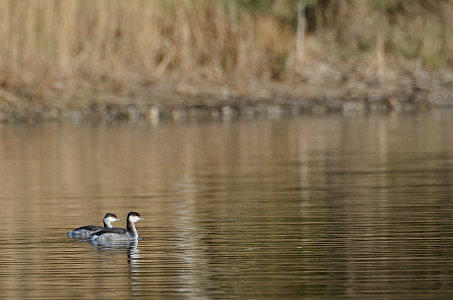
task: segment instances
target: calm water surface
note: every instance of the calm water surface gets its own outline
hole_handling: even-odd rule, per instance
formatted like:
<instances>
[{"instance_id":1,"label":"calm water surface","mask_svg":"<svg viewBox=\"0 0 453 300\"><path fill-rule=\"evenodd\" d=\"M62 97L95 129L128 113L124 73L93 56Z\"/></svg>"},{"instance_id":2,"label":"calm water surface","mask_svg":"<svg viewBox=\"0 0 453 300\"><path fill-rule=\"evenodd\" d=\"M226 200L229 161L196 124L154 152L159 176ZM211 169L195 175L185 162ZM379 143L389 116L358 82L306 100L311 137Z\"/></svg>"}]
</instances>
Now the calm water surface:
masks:
<instances>
[{"instance_id":1,"label":"calm water surface","mask_svg":"<svg viewBox=\"0 0 453 300\"><path fill-rule=\"evenodd\" d=\"M453 290L453 111L410 115L396 115L361 117L306 117L297 119L186 123L86 125L0 125L0 199L2 216L0 222L0 299L73 299L184 298L200 299L249 298L447 298ZM114 212L124 220L114 224L123 227L126 214L130 210L138 211L146 219L136 224L142 239L137 246L113 249L93 247L89 242L69 239L65 232L82 225L101 224L105 212Z\"/></svg>"}]
</instances>

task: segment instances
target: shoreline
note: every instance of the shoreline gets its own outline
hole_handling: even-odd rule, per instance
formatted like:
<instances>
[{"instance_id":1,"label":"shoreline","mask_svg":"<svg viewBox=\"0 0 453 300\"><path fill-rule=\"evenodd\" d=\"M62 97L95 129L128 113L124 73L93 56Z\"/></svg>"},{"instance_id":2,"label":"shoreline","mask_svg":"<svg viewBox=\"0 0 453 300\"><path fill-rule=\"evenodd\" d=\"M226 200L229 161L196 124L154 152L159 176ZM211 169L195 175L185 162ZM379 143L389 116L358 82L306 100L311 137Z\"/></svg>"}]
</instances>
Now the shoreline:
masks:
<instances>
[{"instance_id":1,"label":"shoreline","mask_svg":"<svg viewBox=\"0 0 453 300\"><path fill-rule=\"evenodd\" d=\"M356 114L423 111L433 107L453 107L453 28L452 24L453 7L446 2L426 3L422 1L308 1L304 9L293 1L169 1L60 1L56 0L40 1L8 0L0 3L5 15L0 21L2 25L0 54L0 122L85 121L147 120L151 122L161 119L223 119L265 117L306 114L319 115L331 113Z\"/></svg>"},{"instance_id":2,"label":"shoreline","mask_svg":"<svg viewBox=\"0 0 453 300\"><path fill-rule=\"evenodd\" d=\"M150 122L156 122L160 120L189 120L251 118L262 117L276 118L288 116L307 115L344 114L342 115L399 112L412 112L425 111L432 108L453 107L453 86L425 82L401 86L378 84L348 88L343 85L304 84L271 83L258 85L252 88L240 88L216 84L209 85L178 82L155 82L146 87L127 89L116 91L102 88L83 90L54 90L38 97L37 101L33 95L25 97L4 89L0 88L0 122L22 122L29 123L47 121L69 121L77 123L87 121L131 121L146 120Z\"/></svg>"}]
</instances>

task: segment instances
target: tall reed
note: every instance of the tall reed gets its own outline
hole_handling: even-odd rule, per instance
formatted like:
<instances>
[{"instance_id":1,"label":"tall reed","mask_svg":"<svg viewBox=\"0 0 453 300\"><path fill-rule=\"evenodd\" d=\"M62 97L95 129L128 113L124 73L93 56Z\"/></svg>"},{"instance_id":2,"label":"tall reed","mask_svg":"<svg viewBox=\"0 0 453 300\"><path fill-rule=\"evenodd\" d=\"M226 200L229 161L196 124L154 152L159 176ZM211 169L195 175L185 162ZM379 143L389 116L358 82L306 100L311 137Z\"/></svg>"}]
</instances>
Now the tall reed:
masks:
<instances>
[{"instance_id":1,"label":"tall reed","mask_svg":"<svg viewBox=\"0 0 453 300\"><path fill-rule=\"evenodd\" d=\"M268 79L270 75L268 68L270 58L276 55L283 55L290 50L293 42L291 30L272 18L263 16L256 18L232 5L210 4L202 1L114 0L35 0L31 1L19 0L6 0L0 2L0 52L2 76L0 80L4 83L8 81L8 77L13 73L15 78L25 83L41 78L45 73L62 78L82 76L97 77L95 76L142 77L156 78L167 75L206 77L213 79L223 79L227 77L254 80Z\"/></svg>"},{"instance_id":2,"label":"tall reed","mask_svg":"<svg viewBox=\"0 0 453 300\"><path fill-rule=\"evenodd\" d=\"M312 69L298 68L294 74L293 64L296 60L297 22L297 2L288 0L270 1L265 11L248 10L233 0L126 0L2 0L0 7L0 86L15 88L23 87L56 88L55 83L76 84L113 80L120 85L130 82L144 82L161 78L183 78L194 80L230 81L240 84L299 78L292 75ZM345 1L307 1L316 12L316 29L304 38L304 63L323 61L353 63L361 60L367 64L377 64L381 74L387 57L414 61L421 58L424 63L436 66L451 63L453 59L453 14L452 1L430 1L431 7L423 1L393 1L352 0Z\"/></svg>"}]
</instances>

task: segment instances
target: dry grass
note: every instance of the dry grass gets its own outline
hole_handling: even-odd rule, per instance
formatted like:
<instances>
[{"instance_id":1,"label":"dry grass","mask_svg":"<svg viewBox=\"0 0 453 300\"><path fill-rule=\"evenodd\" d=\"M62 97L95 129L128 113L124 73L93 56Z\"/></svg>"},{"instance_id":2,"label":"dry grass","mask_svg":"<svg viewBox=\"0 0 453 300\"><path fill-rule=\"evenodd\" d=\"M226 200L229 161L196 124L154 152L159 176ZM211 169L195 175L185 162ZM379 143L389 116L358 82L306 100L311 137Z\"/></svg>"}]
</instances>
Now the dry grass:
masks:
<instances>
[{"instance_id":1,"label":"dry grass","mask_svg":"<svg viewBox=\"0 0 453 300\"><path fill-rule=\"evenodd\" d=\"M270 79L272 61L287 53L292 44L292 35L289 27L280 24L272 18L263 16L256 19L232 6L211 5L195 1L98 0L94 1L48 0L7 0L0 2L0 40L0 49L2 77L0 83L9 87L13 81L27 85L44 80L47 76L64 81L69 78L79 78L101 79L107 77L118 82L144 78L154 79L164 76L207 78L214 80L229 78L252 81Z\"/></svg>"},{"instance_id":2,"label":"dry grass","mask_svg":"<svg viewBox=\"0 0 453 300\"><path fill-rule=\"evenodd\" d=\"M408 1L404 0L386 1L322 1L330 5L317 5L317 29L305 38L304 66L295 66L296 42L295 10L291 15L292 1L272 1L267 11L257 12L245 9L233 1L181 0L3 0L0 5L0 86L36 98L50 90L77 88L98 84L111 89L124 90L135 84L146 84L161 78L197 81L225 82L247 86L272 80L293 82L298 80L311 81L334 80L340 78L339 73L353 70L371 76L383 77L389 65L410 69L420 66L435 68L453 63L453 1ZM274 12L282 7L288 12L285 18Z\"/></svg>"}]
</instances>

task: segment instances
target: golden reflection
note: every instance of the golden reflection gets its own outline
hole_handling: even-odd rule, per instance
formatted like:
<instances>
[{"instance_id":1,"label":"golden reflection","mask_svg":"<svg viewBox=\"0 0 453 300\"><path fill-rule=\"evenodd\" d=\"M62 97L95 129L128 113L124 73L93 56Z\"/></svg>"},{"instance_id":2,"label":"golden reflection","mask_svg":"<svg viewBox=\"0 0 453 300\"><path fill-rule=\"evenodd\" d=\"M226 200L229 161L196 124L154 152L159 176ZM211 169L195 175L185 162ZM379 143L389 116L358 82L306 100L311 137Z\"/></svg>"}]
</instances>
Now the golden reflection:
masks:
<instances>
[{"instance_id":1,"label":"golden reflection","mask_svg":"<svg viewBox=\"0 0 453 300\"><path fill-rule=\"evenodd\" d=\"M0 198L2 210L0 241L1 263L0 296L28 298L32 296L76 297L189 296L198 298L234 294L258 296L269 294L293 296L327 289L344 292L344 285L356 285L357 290L364 287L360 280L374 279L372 287L380 287L378 277L392 278L399 271L405 274L408 289L417 273L429 273L430 267L439 271L447 257L448 228L453 228L450 202L451 194L453 139L446 139L453 121L448 115L433 114L421 115L307 118L280 120L190 123L161 123L157 126L135 123L72 126L60 124L0 125ZM124 249L98 249L88 243L71 240L64 235L70 229L86 224L98 224L106 212L112 212L125 221L127 212L136 210L143 214L145 221L137 224L140 244ZM448 284L448 278L439 275L433 284ZM437 259L421 264L430 255Z\"/></svg>"}]
</instances>

